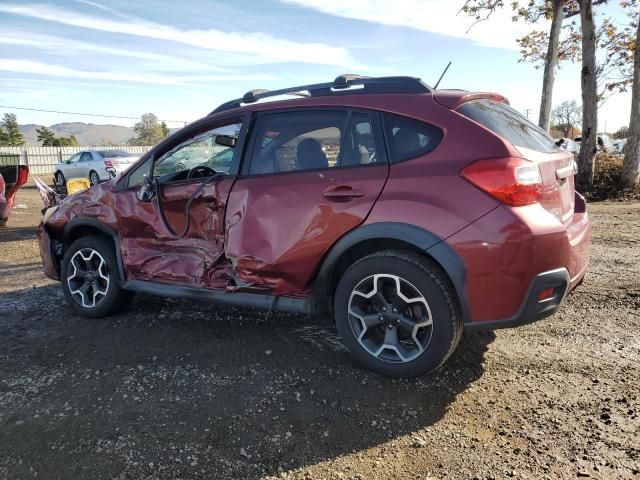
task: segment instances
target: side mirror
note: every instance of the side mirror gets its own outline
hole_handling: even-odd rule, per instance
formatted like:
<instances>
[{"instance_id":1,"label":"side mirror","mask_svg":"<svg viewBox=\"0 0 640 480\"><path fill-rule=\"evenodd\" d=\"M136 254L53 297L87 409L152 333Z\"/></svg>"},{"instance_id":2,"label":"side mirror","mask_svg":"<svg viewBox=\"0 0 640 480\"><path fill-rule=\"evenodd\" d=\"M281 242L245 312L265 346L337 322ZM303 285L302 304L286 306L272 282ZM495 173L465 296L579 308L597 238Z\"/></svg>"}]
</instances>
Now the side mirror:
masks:
<instances>
[{"instance_id":1,"label":"side mirror","mask_svg":"<svg viewBox=\"0 0 640 480\"><path fill-rule=\"evenodd\" d=\"M144 177L144 181L137 193L137 197L139 201L145 202L149 202L155 197L156 191L156 185L154 179L146 175Z\"/></svg>"},{"instance_id":2,"label":"side mirror","mask_svg":"<svg viewBox=\"0 0 640 480\"><path fill-rule=\"evenodd\" d=\"M64 163L69 164L72 162L69 160L68 160Z\"/></svg>"}]
</instances>

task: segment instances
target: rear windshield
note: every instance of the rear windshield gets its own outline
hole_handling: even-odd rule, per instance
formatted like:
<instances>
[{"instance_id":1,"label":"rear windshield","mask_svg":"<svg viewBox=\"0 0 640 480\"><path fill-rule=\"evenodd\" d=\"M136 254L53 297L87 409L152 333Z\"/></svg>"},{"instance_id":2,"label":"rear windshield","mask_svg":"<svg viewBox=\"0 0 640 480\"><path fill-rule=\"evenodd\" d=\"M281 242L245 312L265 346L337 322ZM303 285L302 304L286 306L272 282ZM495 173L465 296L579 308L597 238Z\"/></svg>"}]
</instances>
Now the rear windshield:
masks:
<instances>
[{"instance_id":1,"label":"rear windshield","mask_svg":"<svg viewBox=\"0 0 640 480\"><path fill-rule=\"evenodd\" d=\"M550 153L558 151L554 141L549 135L518 112L504 103L499 103L486 100L479 100L463 104L458 108L459 112L499 135L516 147L522 147L545 153Z\"/></svg>"},{"instance_id":2,"label":"rear windshield","mask_svg":"<svg viewBox=\"0 0 640 480\"><path fill-rule=\"evenodd\" d=\"M101 150L103 151L98 151L98 154L103 157L106 158L127 157L131 156L132 155L127 152L122 150Z\"/></svg>"}]
</instances>

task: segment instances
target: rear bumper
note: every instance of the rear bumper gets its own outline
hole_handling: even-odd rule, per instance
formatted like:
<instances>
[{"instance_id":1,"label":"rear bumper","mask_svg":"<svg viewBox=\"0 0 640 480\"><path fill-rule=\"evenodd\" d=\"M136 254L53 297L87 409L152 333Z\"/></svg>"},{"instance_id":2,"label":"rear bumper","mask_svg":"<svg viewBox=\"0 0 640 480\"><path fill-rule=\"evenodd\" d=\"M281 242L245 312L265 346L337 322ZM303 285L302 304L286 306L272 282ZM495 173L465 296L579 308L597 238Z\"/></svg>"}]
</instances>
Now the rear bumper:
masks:
<instances>
[{"instance_id":1,"label":"rear bumper","mask_svg":"<svg viewBox=\"0 0 640 480\"><path fill-rule=\"evenodd\" d=\"M522 304L516 314L509 318L503 320L465 323L465 328L480 329L491 329L508 328L526 325L545 318L555 313L563 302L567 295L571 289L572 282L568 272L565 268L559 268L536 275L529 286L528 291ZM547 289L553 289L553 295L540 301L539 295Z\"/></svg>"},{"instance_id":2,"label":"rear bumper","mask_svg":"<svg viewBox=\"0 0 640 480\"><path fill-rule=\"evenodd\" d=\"M576 206L571 222L564 223L539 205L511 208L501 206L446 240L466 265L465 292L469 307L465 322L469 327L493 328L518 325L541 319L556 311L564 296L556 299L537 311L530 304L533 289L546 278L556 278L560 269L566 273L566 294L580 283L585 274L589 258L590 228L586 205L580 195L576 193ZM557 305L551 306L558 300Z\"/></svg>"}]
</instances>

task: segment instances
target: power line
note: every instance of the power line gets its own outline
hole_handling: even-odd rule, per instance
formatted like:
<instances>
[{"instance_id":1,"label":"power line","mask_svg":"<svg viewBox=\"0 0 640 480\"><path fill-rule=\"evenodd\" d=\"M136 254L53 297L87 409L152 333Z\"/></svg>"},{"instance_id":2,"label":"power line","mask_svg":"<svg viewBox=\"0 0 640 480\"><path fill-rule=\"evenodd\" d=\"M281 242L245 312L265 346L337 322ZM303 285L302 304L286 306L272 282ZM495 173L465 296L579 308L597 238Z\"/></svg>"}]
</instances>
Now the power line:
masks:
<instances>
[{"instance_id":1,"label":"power line","mask_svg":"<svg viewBox=\"0 0 640 480\"><path fill-rule=\"evenodd\" d=\"M55 110L41 109L0 105L0 108L33 111L51 113L65 114L98 117L113 118L135 120L140 120L140 117L119 116L113 115L98 114L75 112L59 111ZM184 123L185 125L189 122L183 120L179 120L159 119L160 121L178 123Z\"/></svg>"}]
</instances>

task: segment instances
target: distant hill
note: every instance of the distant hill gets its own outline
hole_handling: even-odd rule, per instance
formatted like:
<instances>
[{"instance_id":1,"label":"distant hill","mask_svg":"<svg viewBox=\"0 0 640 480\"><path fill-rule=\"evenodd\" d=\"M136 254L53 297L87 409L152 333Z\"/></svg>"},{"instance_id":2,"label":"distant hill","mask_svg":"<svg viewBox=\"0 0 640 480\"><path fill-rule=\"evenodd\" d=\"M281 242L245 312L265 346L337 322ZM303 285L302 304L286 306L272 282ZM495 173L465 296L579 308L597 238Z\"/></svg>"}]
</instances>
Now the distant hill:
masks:
<instances>
[{"instance_id":1,"label":"distant hill","mask_svg":"<svg viewBox=\"0 0 640 480\"><path fill-rule=\"evenodd\" d=\"M75 135L80 145L121 145L126 144L129 139L135 136L132 128L119 125L98 125L89 123L75 122L66 122L52 125L48 127L56 136L66 136ZM42 125L28 124L20 126L27 145L32 146L40 145L37 141L37 136L36 129Z\"/></svg>"}]
</instances>

